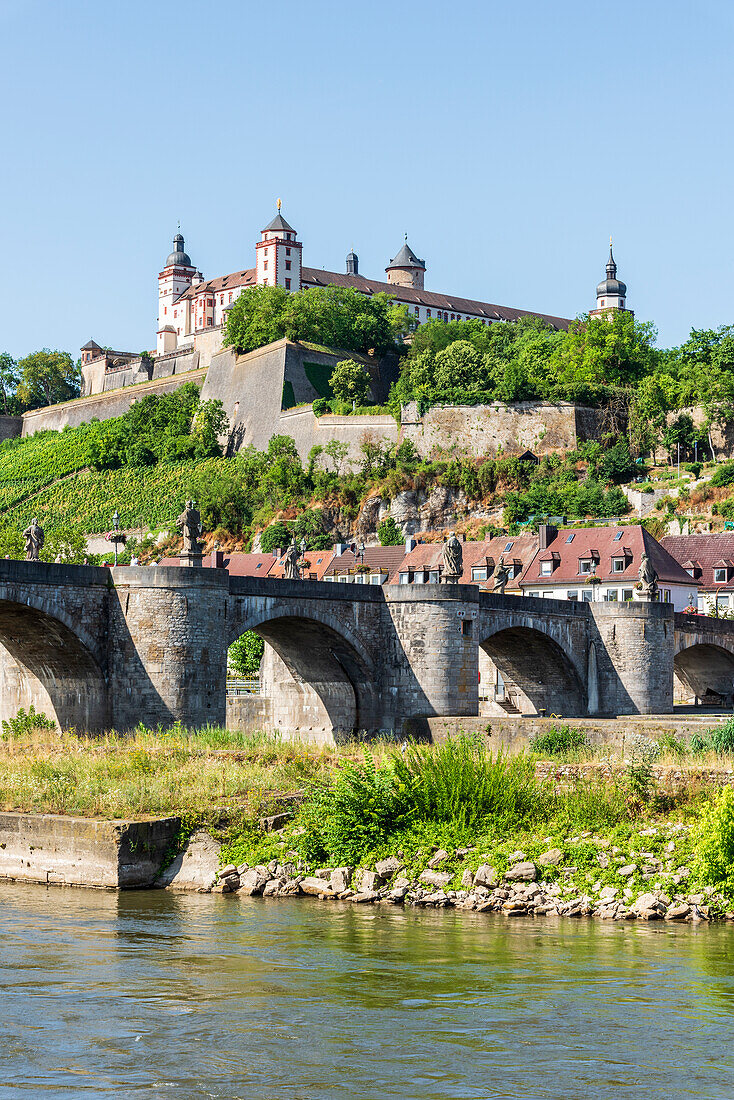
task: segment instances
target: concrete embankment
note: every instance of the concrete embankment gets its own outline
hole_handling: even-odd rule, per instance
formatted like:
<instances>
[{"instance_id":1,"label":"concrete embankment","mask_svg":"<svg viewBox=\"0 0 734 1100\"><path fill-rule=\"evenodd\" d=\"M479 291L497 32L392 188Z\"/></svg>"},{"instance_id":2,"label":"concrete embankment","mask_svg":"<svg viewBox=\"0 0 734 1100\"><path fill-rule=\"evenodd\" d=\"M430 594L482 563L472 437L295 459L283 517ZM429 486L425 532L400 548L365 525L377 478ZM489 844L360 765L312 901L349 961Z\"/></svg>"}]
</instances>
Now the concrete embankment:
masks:
<instances>
[{"instance_id":1,"label":"concrete embankment","mask_svg":"<svg viewBox=\"0 0 734 1100\"><path fill-rule=\"evenodd\" d=\"M99 820L58 815L0 812L0 879L33 883L81 886L114 889L152 886L180 830L180 818L174 817L143 820Z\"/></svg>"}]
</instances>

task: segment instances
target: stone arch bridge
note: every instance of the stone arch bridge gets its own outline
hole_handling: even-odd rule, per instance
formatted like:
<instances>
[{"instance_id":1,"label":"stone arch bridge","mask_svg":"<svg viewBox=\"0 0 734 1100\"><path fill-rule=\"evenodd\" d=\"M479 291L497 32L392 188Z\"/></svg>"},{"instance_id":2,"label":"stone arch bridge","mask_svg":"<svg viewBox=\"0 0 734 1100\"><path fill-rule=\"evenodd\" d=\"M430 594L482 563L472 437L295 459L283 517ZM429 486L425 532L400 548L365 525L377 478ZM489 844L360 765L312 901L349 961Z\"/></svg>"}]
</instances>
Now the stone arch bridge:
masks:
<instances>
[{"instance_id":1,"label":"stone arch bridge","mask_svg":"<svg viewBox=\"0 0 734 1100\"><path fill-rule=\"evenodd\" d=\"M226 648L246 629L257 631L269 644L273 724L292 731L318 727L331 732L403 730L432 716L476 716L480 659L486 656L506 680L519 684L530 708L572 716L672 711L674 674L701 698L708 690L727 695L734 689L734 623L675 614L668 604L592 604L494 595L470 586L405 585L384 587L234 577L215 569L144 567L97 568L4 560L0 562L0 718L32 704L64 726L93 731L181 721L189 726L226 722Z\"/></svg>"}]
</instances>

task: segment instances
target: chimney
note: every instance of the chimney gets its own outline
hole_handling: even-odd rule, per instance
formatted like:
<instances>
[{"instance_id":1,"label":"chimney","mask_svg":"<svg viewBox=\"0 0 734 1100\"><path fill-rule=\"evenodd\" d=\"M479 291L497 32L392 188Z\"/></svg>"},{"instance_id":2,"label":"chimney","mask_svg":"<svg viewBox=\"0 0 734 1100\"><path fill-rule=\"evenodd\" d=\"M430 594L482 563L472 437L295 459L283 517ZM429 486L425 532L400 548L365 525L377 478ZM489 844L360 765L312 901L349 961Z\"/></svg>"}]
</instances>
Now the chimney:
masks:
<instances>
[{"instance_id":1,"label":"chimney","mask_svg":"<svg viewBox=\"0 0 734 1100\"><path fill-rule=\"evenodd\" d=\"M405 550L406 554L411 552L415 548L417 544L417 539L413 536L407 536L405 542Z\"/></svg>"},{"instance_id":2,"label":"chimney","mask_svg":"<svg viewBox=\"0 0 734 1100\"><path fill-rule=\"evenodd\" d=\"M215 550L212 555L212 566L215 568L224 568L224 552L221 550Z\"/></svg>"},{"instance_id":3,"label":"chimney","mask_svg":"<svg viewBox=\"0 0 734 1100\"><path fill-rule=\"evenodd\" d=\"M337 542L334 547L334 552L336 557L343 555L346 549L346 544L341 542Z\"/></svg>"},{"instance_id":4,"label":"chimney","mask_svg":"<svg viewBox=\"0 0 734 1100\"><path fill-rule=\"evenodd\" d=\"M272 555L277 561L281 557L283 552L281 547L274 547L272 551Z\"/></svg>"},{"instance_id":5,"label":"chimney","mask_svg":"<svg viewBox=\"0 0 734 1100\"><path fill-rule=\"evenodd\" d=\"M554 525L548 524L540 524L538 528L539 542L539 550L546 550L558 535L558 529Z\"/></svg>"}]
</instances>

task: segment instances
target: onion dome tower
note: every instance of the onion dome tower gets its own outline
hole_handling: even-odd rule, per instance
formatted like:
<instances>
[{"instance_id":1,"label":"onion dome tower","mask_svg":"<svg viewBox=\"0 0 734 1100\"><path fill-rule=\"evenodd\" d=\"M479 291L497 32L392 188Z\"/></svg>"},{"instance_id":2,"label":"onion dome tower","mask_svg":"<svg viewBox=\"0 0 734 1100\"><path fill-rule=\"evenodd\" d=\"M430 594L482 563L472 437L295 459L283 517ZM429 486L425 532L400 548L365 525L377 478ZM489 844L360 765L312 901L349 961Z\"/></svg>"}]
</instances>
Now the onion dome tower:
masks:
<instances>
[{"instance_id":1,"label":"onion dome tower","mask_svg":"<svg viewBox=\"0 0 734 1100\"><path fill-rule=\"evenodd\" d=\"M626 311L627 288L625 283L617 279L617 265L614 259L612 247L612 240L610 236L610 247L609 256L606 267L606 278L598 284L596 290L597 308L590 314L597 316L613 310L621 310Z\"/></svg>"}]
</instances>

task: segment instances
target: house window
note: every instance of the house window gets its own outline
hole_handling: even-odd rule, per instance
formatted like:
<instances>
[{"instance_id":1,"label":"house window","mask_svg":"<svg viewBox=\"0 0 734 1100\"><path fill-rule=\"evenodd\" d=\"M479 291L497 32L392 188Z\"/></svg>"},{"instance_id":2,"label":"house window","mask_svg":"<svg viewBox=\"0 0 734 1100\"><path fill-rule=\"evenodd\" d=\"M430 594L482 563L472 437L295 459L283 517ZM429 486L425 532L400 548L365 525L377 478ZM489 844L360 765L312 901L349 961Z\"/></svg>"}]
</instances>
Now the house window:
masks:
<instances>
[{"instance_id":1,"label":"house window","mask_svg":"<svg viewBox=\"0 0 734 1100\"><path fill-rule=\"evenodd\" d=\"M482 581L487 579L487 567L478 567L472 568L471 575L472 581Z\"/></svg>"},{"instance_id":2,"label":"house window","mask_svg":"<svg viewBox=\"0 0 734 1100\"><path fill-rule=\"evenodd\" d=\"M554 598L554 592L552 591L544 591L542 594L543 598L547 599L551 599Z\"/></svg>"},{"instance_id":3,"label":"house window","mask_svg":"<svg viewBox=\"0 0 734 1100\"><path fill-rule=\"evenodd\" d=\"M437 570L435 571L429 571L429 583L434 584L439 584L439 574Z\"/></svg>"},{"instance_id":4,"label":"house window","mask_svg":"<svg viewBox=\"0 0 734 1100\"><path fill-rule=\"evenodd\" d=\"M231 293L230 291L228 300L230 304L232 302L233 296L232 291Z\"/></svg>"},{"instance_id":5,"label":"house window","mask_svg":"<svg viewBox=\"0 0 734 1100\"><path fill-rule=\"evenodd\" d=\"M603 298L601 301L601 306L603 307L605 305L605 301Z\"/></svg>"},{"instance_id":6,"label":"house window","mask_svg":"<svg viewBox=\"0 0 734 1100\"><path fill-rule=\"evenodd\" d=\"M372 574L370 577L370 585L379 585L381 582L381 578L380 574Z\"/></svg>"},{"instance_id":7,"label":"house window","mask_svg":"<svg viewBox=\"0 0 734 1100\"><path fill-rule=\"evenodd\" d=\"M213 325L213 321L212 318L208 318L207 321L207 326L211 326Z\"/></svg>"},{"instance_id":8,"label":"house window","mask_svg":"<svg viewBox=\"0 0 734 1100\"><path fill-rule=\"evenodd\" d=\"M617 602L618 598L618 594L616 588L611 590L607 590L605 598L605 602Z\"/></svg>"},{"instance_id":9,"label":"house window","mask_svg":"<svg viewBox=\"0 0 734 1100\"><path fill-rule=\"evenodd\" d=\"M686 569L686 572L692 577L694 577L695 573L693 568L688 568L690 569Z\"/></svg>"},{"instance_id":10,"label":"house window","mask_svg":"<svg viewBox=\"0 0 734 1100\"><path fill-rule=\"evenodd\" d=\"M578 601L578 590L568 590L566 594L567 600L572 601Z\"/></svg>"},{"instance_id":11,"label":"house window","mask_svg":"<svg viewBox=\"0 0 734 1100\"><path fill-rule=\"evenodd\" d=\"M580 559L579 562L579 568L578 570L579 574L590 574L593 570L593 561L586 559Z\"/></svg>"},{"instance_id":12,"label":"house window","mask_svg":"<svg viewBox=\"0 0 734 1100\"><path fill-rule=\"evenodd\" d=\"M617 542L621 540L623 533L624 532L620 531L615 534L613 541Z\"/></svg>"},{"instance_id":13,"label":"house window","mask_svg":"<svg viewBox=\"0 0 734 1100\"><path fill-rule=\"evenodd\" d=\"M629 602L633 600L633 589L622 589L622 601Z\"/></svg>"},{"instance_id":14,"label":"house window","mask_svg":"<svg viewBox=\"0 0 734 1100\"><path fill-rule=\"evenodd\" d=\"M592 591L588 590L582 590L581 596L582 602L593 602L593 595Z\"/></svg>"},{"instance_id":15,"label":"house window","mask_svg":"<svg viewBox=\"0 0 734 1100\"><path fill-rule=\"evenodd\" d=\"M622 573L625 569L625 560L616 558L612 560L612 573Z\"/></svg>"},{"instance_id":16,"label":"house window","mask_svg":"<svg viewBox=\"0 0 734 1100\"><path fill-rule=\"evenodd\" d=\"M729 604L729 598L728 594L723 596L717 596L716 601L716 605L718 609L728 608Z\"/></svg>"},{"instance_id":17,"label":"house window","mask_svg":"<svg viewBox=\"0 0 734 1100\"><path fill-rule=\"evenodd\" d=\"M568 536L566 540L566 544L570 544L574 539L575 535L575 532L571 532Z\"/></svg>"},{"instance_id":18,"label":"house window","mask_svg":"<svg viewBox=\"0 0 734 1100\"><path fill-rule=\"evenodd\" d=\"M508 542L507 542L504 548L503 553L507 553L512 549L513 545L514 545L512 541Z\"/></svg>"},{"instance_id":19,"label":"house window","mask_svg":"<svg viewBox=\"0 0 734 1100\"><path fill-rule=\"evenodd\" d=\"M399 575L399 584L406 584L410 583L410 576L409 572L401 572Z\"/></svg>"},{"instance_id":20,"label":"house window","mask_svg":"<svg viewBox=\"0 0 734 1100\"><path fill-rule=\"evenodd\" d=\"M553 565L552 561L542 561L540 564L540 571L541 575L546 576L551 575L553 571Z\"/></svg>"},{"instance_id":21,"label":"house window","mask_svg":"<svg viewBox=\"0 0 734 1100\"><path fill-rule=\"evenodd\" d=\"M727 570L726 566L721 568L714 568L714 581L717 583L725 583L727 580Z\"/></svg>"}]
</instances>

